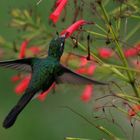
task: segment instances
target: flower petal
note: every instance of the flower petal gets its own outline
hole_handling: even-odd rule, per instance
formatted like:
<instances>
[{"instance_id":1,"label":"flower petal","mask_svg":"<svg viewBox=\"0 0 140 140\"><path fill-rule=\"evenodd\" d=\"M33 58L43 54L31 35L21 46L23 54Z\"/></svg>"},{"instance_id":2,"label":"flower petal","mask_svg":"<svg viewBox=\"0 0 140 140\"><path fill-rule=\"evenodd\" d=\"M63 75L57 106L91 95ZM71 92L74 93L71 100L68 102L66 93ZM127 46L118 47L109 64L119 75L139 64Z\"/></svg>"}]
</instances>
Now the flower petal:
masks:
<instances>
[{"instance_id":1,"label":"flower petal","mask_svg":"<svg viewBox=\"0 0 140 140\"><path fill-rule=\"evenodd\" d=\"M25 91L28 86L31 76L29 75L25 77L24 78L17 86L16 85L15 91L17 94L21 94Z\"/></svg>"},{"instance_id":2,"label":"flower petal","mask_svg":"<svg viewBox=\"0 0 140 140\"><path fill-rule=\"evenodd\" d=\"M66 35L66 37L72 36L71 35L72 33L77 30L82 26L86 24L88 24L88 22L84 20L80 19L82 20L79 20L73 24L63 31L62 30L61 35Z\"/></svg>"},{"instance_id":3,"label":"flower petal","mask_svg":"<svg viewBox=\"0 0 140 140\"><path fill-rule=\"evenodd\" d=\"M15 75L11 77L11 80L13 83L18 81L19 79L20 81L20 76L19 75Z\"/></svg>"},{"instance_id":4,"label":"flower petal","mask_svg":"<svg viewBox=\"0 0 140 140\"><path fill-rule=\"evenodd\" d=\"M26 48L29 42L29 40L26 40L22 42L20 49L19 58L21 59L25 57L25 54Z\"/></svg>"},{"instance_id":5,"label":"flower petal","mask_svg":"<svg viewBox=\"0 0 140 140\"><path fill-rule=\"evenodd\" d=\"M113 53L113 51L111 49L107 48L100 48L99 51L99 56L102 58L106 59L111 57Z\"/></svg>"},{"instance_id":6,"label":"flower petal","mask_svg":"<svg viewBox=\"0 0 140 140\"><path fill-rule=\"evenodd\" d=\"M93 75L96 68L96 65L95 64L91 64L87 69L86 75L87 73L89 76Z\"/></svg>"},{"instance_id":7,"label":"flower petal","mask_svg":"<svg viewBox=\"0 0 140 140\"><path fill-rule=\"evenodd\" d=\"M81 96L82 101L87 102L91 99L93 91L93 86L91 85L86 85L86 86Z\"/></svg>"},{"instance_id":8,"label":"flower petal","mask_svg":"<svg viewBox=\"0 0 140 140\"><path fill-rule=\"evenodd\" d=\"M66 5L67 4L67 0L62 0L59 2L58 0L59 3L57 7L53 13L51 14L49 18L54 22L52 23L56 23L58 20L62 11Z\"/></svg>"},{"instance_id":9,"label":"flower petal","mask_svg":"<svg viewBox=\"0 0 140 140\"><path fill-rule=\"evenodd\" d=\"M39 94L38 98L40 101L44 101L46 97L48 94L52 89L53 88L55 87L55 81L50 87L49 89L44 92L40 94Z\"/></svg>"}]
</instances>

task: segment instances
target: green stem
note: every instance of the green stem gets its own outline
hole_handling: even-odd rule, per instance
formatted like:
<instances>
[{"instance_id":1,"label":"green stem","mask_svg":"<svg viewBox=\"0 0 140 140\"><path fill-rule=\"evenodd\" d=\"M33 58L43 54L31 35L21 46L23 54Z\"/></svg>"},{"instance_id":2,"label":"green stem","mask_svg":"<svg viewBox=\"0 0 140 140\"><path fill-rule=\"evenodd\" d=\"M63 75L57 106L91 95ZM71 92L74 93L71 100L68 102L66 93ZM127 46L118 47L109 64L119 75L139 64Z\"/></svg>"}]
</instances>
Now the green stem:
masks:
<instances>
[{"instance_id":1,"label":"green stem","mask_svg":"<svg viewBox=\"0 0 140 140\"><path fill-rule=\"evenodd\" d=\"M132 31L131 29L131 31L126 37L124 41L126 42L128 39L132 37L132 34L133 36L136 32L137 31L139 30L140 26L140 24L136 25L133 29Z\"/></svg>"},{"instance_id":2,"label":"green stem","mask_svg":"<svg viewBox=\"0 0 140 140\"><path fill-rule=\"evenodd\" d=\"M91 31L87 30L86 31L86 32L96 36L101 36L99 37L107 38L107 36L103 34Z\"/></svg>"},{"instance_id":3,"label":"green stem","mask_svg":"<svg viewBox=\"0 0 140 140\"><path fill-rule=\"evenodd\" d=\"M74 113L82 118L91 125L94 126L94 127L108 135L112 140L119 140L115 135L105 128L105 127L94 124L93 122L89 120L84 116L76 111L70 107L68 106L64 106L64 108L66 108L73 112Z\"/></svg>"},{"instance_id":4,"label":"green stem","mask_svg":"<svg viewBox=\"0 0 140 140\"><path fill-rule=\"evenodd\" d=\"M106 64L100 59L92 52L91 53L91 54L95 59L101 66L104 66L108 68L114 73L120 77L122 79L127 82L129 82L129 79L124 75L117 69L111 65L107 64ZM80 43L81 42L78 42L78 46L83 50L86 51L86 50L85 46Z\"/></svg>"},{"instance_id":5,"label":"green stem","mask_svg":"<svg viewBox=\"0 0 140 140\"><path fill-rule=\"evenodd\" d=\"M111 24L109 20L109 18L105 9L103 5L101 4L103 3L99 3L99 5L101 8L101 9L103 12L105 20L106 20L107 26L109 29L112 35L112 39L113 38L117 48L118 52L119 55L122 61L124 66L128 68L129 67L126 59L122 50L122 48L119 42L118 43L118 39L114 30L114 29ZM131 72L130 71L126 71L127 75L129 79L129 83L130 83L133 89L136 96L139 97L140 97L138 88L136 86L134 82L134 78Z\"/></svg>"},{"instance_id":6,"label":"green stem","mask_svg":"<svg viewBox=\"0 0 140 140\"><path fill-rule=\"evenodd\" d=\"M95 26L105 33L107 34L106 30L99 25L100 24L95 24Z\"/></svg>"}]
</instances>

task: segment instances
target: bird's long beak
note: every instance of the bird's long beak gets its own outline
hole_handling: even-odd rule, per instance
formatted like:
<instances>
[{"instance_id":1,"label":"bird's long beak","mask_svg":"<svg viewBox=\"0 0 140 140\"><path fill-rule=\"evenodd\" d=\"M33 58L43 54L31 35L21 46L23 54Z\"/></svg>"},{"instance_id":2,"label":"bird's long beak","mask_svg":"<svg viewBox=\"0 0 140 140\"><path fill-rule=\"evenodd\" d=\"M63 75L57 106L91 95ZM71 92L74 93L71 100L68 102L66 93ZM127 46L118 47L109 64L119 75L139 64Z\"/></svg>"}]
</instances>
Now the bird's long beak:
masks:
<instances>
[{"instance_id":1,"label":"bird's long beak","mask_svg":"<svg viewBox=\"0 0 140 140\"><path fill-rule=\"evenodd\" d=\"M66 34L62 35L58 38L60 38L62 42L65 42L66 36Z\"/></svg>"}]
</instances>

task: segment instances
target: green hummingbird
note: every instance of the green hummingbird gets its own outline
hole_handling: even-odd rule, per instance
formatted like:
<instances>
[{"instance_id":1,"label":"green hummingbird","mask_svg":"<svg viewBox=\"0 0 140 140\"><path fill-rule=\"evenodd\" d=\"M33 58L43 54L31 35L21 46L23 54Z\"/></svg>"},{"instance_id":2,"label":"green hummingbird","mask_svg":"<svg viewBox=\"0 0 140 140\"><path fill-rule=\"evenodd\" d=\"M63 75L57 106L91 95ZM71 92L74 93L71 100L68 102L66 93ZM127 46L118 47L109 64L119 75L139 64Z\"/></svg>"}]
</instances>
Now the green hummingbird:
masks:
<instances>
[{"instance_id":1,"label":"green hummingbird","mask_svg":"<svg viewBox=\"0 0 140 140\"><path fill-rule=\"evenodd\" d=\"M78 74L66 67L60 63L60 59L63 53L65 41L66 36L59 36L53 39L52 39L49 45L48 56L45 58L35 58L37 57L20 59L15 60L3 61L0 62L0 66L3 67L8 68L12 68L18 70L32 73L31 79L27 88L24 94L17 103L12 109L4 120L3 125L4 128L8 128L12 126L15 122L17 118L20 113L29 102L37 93L41 93L47 90L53 83L53 82L60 83L79 84L96 84L105 85L106 83L99 82L94 80Z\"/></svg>"}]
</instances>

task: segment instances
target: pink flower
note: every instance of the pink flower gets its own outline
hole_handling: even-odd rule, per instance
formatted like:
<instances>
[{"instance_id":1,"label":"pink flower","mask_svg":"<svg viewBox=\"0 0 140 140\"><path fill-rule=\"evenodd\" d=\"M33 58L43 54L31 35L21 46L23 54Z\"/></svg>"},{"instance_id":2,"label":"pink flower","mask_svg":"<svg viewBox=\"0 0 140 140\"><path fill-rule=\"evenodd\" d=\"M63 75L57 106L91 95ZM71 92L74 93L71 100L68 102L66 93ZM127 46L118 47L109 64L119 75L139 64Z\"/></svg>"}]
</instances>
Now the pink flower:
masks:
<instances>
[{"instance_id":1,"label":"pink flower","mask_svg":"<svg viewBox=\"0 0 140 140\"><path fill-rule=\"evenodd\" d=\"M40 101L44 101L46 97L48 94L52 89L53 88L55 87L55 81L49 88L48 90L42 93L38 96L38 98Z\"/></svg>"},{"instance_id":2,"label":"pink flower","mask_svg":"<svg viewBox=\"0 0 140 140\"><path fill-rule=\"evenodd\" d=\"M59 18L62 11L66 5L67 4L67 0L62 0L60 1L61 0L57 1L57 5L58 5L54 12L50 15L50 19L55 23L57 22Z\"/></svg>"},{"instance_id":3,"label":"pink flower","mask_svg":"<svg viewBox=\"0 0 140 140\"><path fill-rule=\"evenodd\" d=\"M25 77L24 77L20 83L16 86L15 91L17 94L21 94L25 91L28 86L31 76L29 75Z\"/></svg>"},{"instance_id":4,"label":"pink flower","mask_svg":"<svg viewBox=\"0 0 140 140\"><path fill-rule=\"evenodd\" d=\"M21 59L25 57L25 54L26 48L29 42L29 40L24 40L26 41L23 41L20 47L19 59L20 58Z\"/></svg>"},{"instance_id":5,"label":"pink flower","mask_svg":"<svg viewBox=\"0 0 140 140\"><path fill-rule=\"evenodd\" d=\"M113 53L111 49L107 48L100 48L99 51L99 56L105 59L110 58L111 57Z\"/></svg>"},{"instance_id":6,"label":"pink flower","mask_svg":"<svg viewBox=\"0 0 140 140\"><path fill-rule=\"evenodd\" d=\"M86 86L81 96L82 101L86 102L90 101L90 100L92 96L93 90L93 86L91 85L86 85Z\"/></svg>"},{"instance_id":7,"label":"pink flower","mask_svg":"<svg viewBox=\"0 0 140 140\"><path fill-rule=\"evenodd\" d=\"M79 20L73 24L66 29L67 30L62 31L61 35L66 35L66 37L72 36L71 35L72 33L77 30L82 26L86 24L90 24L84 20Z\"/></svg>"}]
</instances>

